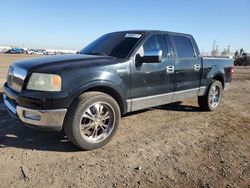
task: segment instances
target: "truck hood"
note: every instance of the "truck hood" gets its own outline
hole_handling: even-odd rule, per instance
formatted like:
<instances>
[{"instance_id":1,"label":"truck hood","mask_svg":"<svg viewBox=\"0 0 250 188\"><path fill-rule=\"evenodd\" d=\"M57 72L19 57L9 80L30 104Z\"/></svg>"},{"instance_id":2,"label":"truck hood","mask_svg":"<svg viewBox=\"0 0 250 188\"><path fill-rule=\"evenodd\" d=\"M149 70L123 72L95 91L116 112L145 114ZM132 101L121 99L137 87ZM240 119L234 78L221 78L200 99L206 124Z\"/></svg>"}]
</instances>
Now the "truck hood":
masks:
<instances>
[{"instance_id":1,"label":"truck hood","mask_svg":"<svg viewBox=\"0 0 250 188\"><path fill-rule=\"evenodd\" d=\"M19 61L18 61L12 65L16 67L22 68L28 71L34 71L41 72L43 71L48 72L48 70L51 70L52 72L56 72L60 70L61 69L77 67L78 68L85 66L89 67L90 66L95 66L98 64L102 65L109 64L114 64L116 59L116 58L111 57L107 56L85 55L81 54L74 54L70 55L58 55L43 57L35 58Z\"/></svg>"}]
</instances>

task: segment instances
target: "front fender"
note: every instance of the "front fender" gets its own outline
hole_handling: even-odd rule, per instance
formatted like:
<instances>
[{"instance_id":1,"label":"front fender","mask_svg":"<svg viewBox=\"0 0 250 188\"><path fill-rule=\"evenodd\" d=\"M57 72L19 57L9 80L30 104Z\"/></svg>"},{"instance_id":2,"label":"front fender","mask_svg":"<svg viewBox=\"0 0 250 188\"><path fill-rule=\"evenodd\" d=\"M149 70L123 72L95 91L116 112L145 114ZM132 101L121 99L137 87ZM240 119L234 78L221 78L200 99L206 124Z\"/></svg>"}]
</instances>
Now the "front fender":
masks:
<instances>
[{"instance_id":1,"label":"front fender","mask_svg":"<svg viewBox=\"0 0 250 188\"><path fill-rule=\"evenodd\" d=\"M100 88L104 87L108 89L111 92L116 94L114 95L119 95L117 96L122 102L122 106L124 111L126 111L127 106L126 101L126 92L128 89L126 85L121 78L117 75L113 74L109 72L101 71L103 72L95 72L95 74L91 73L92 77L90 77L88 82L82 82L79 86L74 88L71 92L72 93L71 98L71 103L80 95L86 91L90 90L93 88Z\"/></svg>"},{"instance_id":2,"label":"front fender","mask_svg":"<svg viewBox=\"0 0 250 188\"><path fill-rule=\"evenodd\" d=\"M123 90L116 84L110 81L104 80L94 80L96 81L92 81L88 83L87 83L76 90L71 93L73 93L72 97L74 98L78 96L82 93L86 91L92 89L90 88L101 87L106 87L111 88L117 92L121 96L125 99L125 94Z\"/></svg>"}]
</instances>

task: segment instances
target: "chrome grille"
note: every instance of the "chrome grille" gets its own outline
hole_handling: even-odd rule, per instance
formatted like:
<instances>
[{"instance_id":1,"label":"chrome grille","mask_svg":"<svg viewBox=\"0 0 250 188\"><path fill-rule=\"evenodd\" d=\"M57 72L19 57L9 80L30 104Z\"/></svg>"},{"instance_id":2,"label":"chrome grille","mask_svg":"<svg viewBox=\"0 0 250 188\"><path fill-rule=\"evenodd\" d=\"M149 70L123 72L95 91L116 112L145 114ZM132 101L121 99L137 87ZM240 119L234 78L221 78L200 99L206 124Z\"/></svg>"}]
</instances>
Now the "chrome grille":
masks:
<instances>
[{"instance_id":1,"label":"chrome grille","mask_svg":"<svg viewBox=\"0 0 250 188\"><path fill-rule=\"evenodd\" d=\"M27 71L23 69L15 67L12 67L12 65L9 69L7 77L7 82L8 86L19 92L22 90L23 84L27 74Z\"/></svg>"}]
</instances>

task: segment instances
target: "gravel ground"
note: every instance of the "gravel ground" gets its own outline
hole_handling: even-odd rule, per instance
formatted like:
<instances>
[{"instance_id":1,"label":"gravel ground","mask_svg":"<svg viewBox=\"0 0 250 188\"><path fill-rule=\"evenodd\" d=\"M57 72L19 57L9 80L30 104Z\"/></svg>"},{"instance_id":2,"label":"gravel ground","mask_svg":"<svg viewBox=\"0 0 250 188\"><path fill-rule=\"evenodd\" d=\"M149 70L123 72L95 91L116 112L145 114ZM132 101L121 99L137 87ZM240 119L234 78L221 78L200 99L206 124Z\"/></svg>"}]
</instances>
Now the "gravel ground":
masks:
<instances>
[{"instance_id":1,"label":"gravel ground","mask_svg":"<svg viewBox=\"0 0 250 188\"><path fill-rule=\"evenodd\" d=\"M132 113L122 118L120 127L111 143L104 147L93 151L84 152L80 151L59 132L41 132L25 127L11 119L1 101L0 104L0 187L250 187L250 76L250 68L237 68L231 88L224 94L222 104L216 112L202 112L198 107L196 99L192 99L176 103ZM0 55L0 80L4 80L9 62L18 59L32 56L6 55Z\"/></svg>"}]
</instances>

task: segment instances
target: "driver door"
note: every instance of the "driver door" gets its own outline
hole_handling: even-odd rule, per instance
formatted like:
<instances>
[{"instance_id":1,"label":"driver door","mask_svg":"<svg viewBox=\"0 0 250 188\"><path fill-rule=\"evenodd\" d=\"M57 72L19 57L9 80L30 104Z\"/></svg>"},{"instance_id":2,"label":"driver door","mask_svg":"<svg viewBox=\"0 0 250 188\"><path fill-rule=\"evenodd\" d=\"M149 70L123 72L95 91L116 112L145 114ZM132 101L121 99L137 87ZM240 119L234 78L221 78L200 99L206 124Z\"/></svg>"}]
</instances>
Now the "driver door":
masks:
<instances>
[{"instance_id":1,"label":"driver door","mask_svg":"<svg viewBox=\"0 0 250 188\"><path fill-rule=\"evenodd\" d=\"M167 73L166 68L170 66L174 66L174 61L169 60L168 55L168 47L165 39L162 34L157 34L149 37L141 46L136 54L142 56L146 53L152 51L157 51L162 50L162 62L140 63L133 62L131 67L132 75L132 85L131 89L132 107L132 111L160 105L172 102L173 98L174 84L174 73Z\"/></svg>"}]
</instances>

